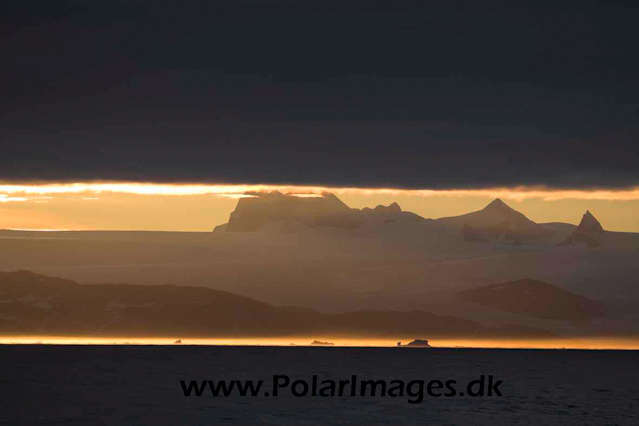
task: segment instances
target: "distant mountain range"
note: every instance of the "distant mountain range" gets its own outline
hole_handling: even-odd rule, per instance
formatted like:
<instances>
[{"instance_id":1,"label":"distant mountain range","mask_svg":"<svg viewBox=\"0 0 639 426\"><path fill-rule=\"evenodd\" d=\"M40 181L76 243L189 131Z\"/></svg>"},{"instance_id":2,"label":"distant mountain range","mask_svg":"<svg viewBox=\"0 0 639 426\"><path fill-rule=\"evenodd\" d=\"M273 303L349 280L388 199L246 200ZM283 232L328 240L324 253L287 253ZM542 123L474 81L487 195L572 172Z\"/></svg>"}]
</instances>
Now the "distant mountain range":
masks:
<instances>
[{"instance_id":1,"label":"distant mountain range","mask_svg":"<svg viewBox=\"0 0 639 426\"><path fill-rule=\"evenodd\" d=\"M32 270L49 285L37 287L31 277L23 289L0 286L0 332L99 335L156 334L178 338L191 336L246 336L303 334L312 341L342 334L408 339L466 335L481 336L501 334L510 323L539 328L567 337L639 335L639 299L637 250L639 246L639 233L607 232L589 211L578 226L564 223L536 223L497 199L478 211L459 216L432 220L402 210L398 204L353 210L333 195L298 196L260 193L240 200L228 224L216 228L216 232L162 232L84 231L52 232L0 231L0 271ZM525 281L495 289L484 287L531 277L545 282L537 286ZM58 288L51 276L63 276L73 280ZM533 331L516 327L507 332L519 336ZM599 316L598 300L605 304L605 316ZM458 293L477 289L465 299ZM149 286L104 283L142 283Z\"/></svg>"},{"instance_id":2,"label":"distant mountain range","mask_svg":"<svg viewBox=\"0 0 639 426\"><path fill-rule=\"evenodd\" d=\"M423 311L402 312L369 310L336 314L327 314L305 308L277 307L235 294L201 287L162 285L138 285L120 284L82 285L70 280L46 276L26 271L0 272L0 334L112 336L233 337L258 337L303 335L410 338L415 336L481 338L550 338L558 336L542 329L520 326L486 327L476 322L455 317L434 315Z\"/></svg>"},{"instance_id":3,"label":"distant mountain range","mask_svg":"<svg viewBox=\"0 0 639 426\"><path fill-rule=\"evenodd\" d=\"M426 219L414 213L403 211L397 203L386 206L380 205L374 208L354 209L349 207L333 194L329 193L307 197L284 194L276 191L269 193L256 193L239 200L236 209L232 212L228 223L215 227L214 232L297 232L303 230L328 228L351 229L366 227L382 227L389 224L405 224L428 225L457 230L464 240L471 242L481 242L502 241L517 245L533 241L546 239L556 234L559 224L552 226L545 226L534 222L499 199L494 200L481 210L458 216L435 219ZM603 244L603 228L588 211L571 237L566 240L565 244L585 243L592 248Z\"/></svg>"}]
</instances>

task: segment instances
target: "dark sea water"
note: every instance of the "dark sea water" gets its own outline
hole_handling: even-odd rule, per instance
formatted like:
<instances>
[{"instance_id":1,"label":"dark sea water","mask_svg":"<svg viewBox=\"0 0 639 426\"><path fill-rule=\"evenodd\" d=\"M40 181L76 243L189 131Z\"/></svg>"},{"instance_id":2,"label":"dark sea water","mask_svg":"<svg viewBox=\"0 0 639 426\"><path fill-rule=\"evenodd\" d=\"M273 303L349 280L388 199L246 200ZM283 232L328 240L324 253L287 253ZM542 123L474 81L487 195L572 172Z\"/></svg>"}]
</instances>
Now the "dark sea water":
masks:
<instances>
[{"instance_id":1,"label":"dark sea water","mask_svg":"<svg viewBox=\"0 0 639 426\"><path fill-rule=\"evenodd\" d=\"M639 351L520 350L270 347L158 346L94 346L0 345L0 424L17 425L56 424L79 425L122 424L126 425L309 424L474 424L575 425L639 425ZM303 379L311 383L313 374L321 380L343 380L355 375L360 379L444 380L470 381L482 375L491 375L504 382L500 387L503 397L425 397L421 404L409 404L406 397L295 397L285 388L278 397L261 395L256 397L213 397L208 389L199 397L185 397L179 380L264 379L266 392L271 390L273 374L287 374L292 380Z\"/></svg>"}]
</instances>

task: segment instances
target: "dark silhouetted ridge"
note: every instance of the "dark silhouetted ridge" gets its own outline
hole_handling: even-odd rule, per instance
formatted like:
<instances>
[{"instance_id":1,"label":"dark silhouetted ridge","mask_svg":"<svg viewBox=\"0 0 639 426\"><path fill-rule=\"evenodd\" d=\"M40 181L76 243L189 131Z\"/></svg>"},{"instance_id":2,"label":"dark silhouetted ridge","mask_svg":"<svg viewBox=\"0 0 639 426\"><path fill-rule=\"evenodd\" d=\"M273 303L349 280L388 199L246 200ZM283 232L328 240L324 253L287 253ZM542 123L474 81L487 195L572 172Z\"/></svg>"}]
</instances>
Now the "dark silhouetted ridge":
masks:
<instances>
[{"instance_id":1,"label":"dark silhouetted ridge","mask_svg":"<svg viewBox=\"0 0 639 426\"><path fill-rule=\"evenodd\" d=\"M505 335L502 329L485 327L478 323L455 317L434 315L423 311L400 312L386 311L361 311L338 314L325 314L313 310L292 307L280 308L245 297L222 291L201 287L162 285L99 284L82 285L72 281L23 271L13 272L0 272L0 304L2 311L0 318L0 332L4 334L17 334L103 336L167 336L183 338L188 337L255 337L305 335L336 335L370 337L398 337L410 335L426 335L436 337L456 336L461 337L481 336L488 337L557 337L541 329L519 328Z\"/></svg>"},{"instance_id":2,"label":"dark silhouetted ridge","mask_svg":"<svg viewBox=\"0 0 639 426\"><path fill-rule=\"evenodd\" d=\"M569 320L588 319L603 316L603 307L601 303L573 293L551 284L532 279L522 279L458 292L457 296L458 300L467 301L495 308L504 311L511 312L544 319Z\"/></svg>"}]
</instances>

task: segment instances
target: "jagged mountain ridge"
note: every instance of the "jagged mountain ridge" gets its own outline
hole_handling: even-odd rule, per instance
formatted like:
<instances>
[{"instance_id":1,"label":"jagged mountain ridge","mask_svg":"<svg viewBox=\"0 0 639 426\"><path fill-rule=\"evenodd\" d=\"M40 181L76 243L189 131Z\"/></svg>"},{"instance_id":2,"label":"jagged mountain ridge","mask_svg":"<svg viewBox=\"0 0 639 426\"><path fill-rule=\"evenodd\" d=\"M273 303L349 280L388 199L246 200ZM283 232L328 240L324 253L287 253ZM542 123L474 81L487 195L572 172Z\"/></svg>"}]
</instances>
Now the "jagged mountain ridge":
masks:
<instances>
[{"instance_id":1,"label":"jagged mountain ridge","mask_svg":"<svg viewBox=\"0 0 639 426\"><path fill-rule=\"evenodd\" d=\"M414 213L405 211L395 202L387 206L379 205L374 208L355 209L348 206L333 194L329 193L300 196L285 194L275 191L268 193L253 193L247 198L240 199L227 224L216 226L214 232L252 232L261 231L284 232L295 232L305 229L337 228L347 230L369 226L374 228L393 223L406 224L427 224L453 230L460 233L464 240L471 242L481 242L502 241L517 245L533 241L546 239L556 234L563 236L573 225L563 224L551 224L547 226L536 223L498 198L492 201L483 209L458 216L435 219L427 219ZM588 211L579 226L566 239L563 244L587 243L591 248L603 244L604 229ZM558 225L566 225L559 230Z\"/></svg>"}]
</instances>

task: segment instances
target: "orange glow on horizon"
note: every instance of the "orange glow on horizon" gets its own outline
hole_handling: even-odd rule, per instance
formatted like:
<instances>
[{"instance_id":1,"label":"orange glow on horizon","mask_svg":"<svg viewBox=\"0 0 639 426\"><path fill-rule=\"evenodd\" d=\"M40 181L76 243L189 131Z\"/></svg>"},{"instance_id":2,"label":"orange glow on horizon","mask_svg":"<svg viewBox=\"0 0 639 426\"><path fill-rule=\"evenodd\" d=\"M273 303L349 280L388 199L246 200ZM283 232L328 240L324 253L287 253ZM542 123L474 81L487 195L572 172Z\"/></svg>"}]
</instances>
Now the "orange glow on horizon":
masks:
<instances>
[{"instance_id":1,"label":"orange glow on horizon","mask_svg":"<svg viewBox=\"0 0 639 426\"><path fill-rule=\"evenodd\" d=\"M595 350L639 350L639 339L625 338L586 337L582 338L555 339L551 340L501 340L471 339L428 339L433 348L473 348L496 349L572 349ZM294 336L296 337L263 338L180 338L182 345L229 346L309 346L313 340L327 341L334 343L334 347L397 347L397 341L392 339L374 338L337 338L317 336L307 337ZM173 338L163 337L93 337L71 336L46 336L29 335L25 336L0 336L0 344L41 344L64 345L174 345L178 337ZM410 339L403 339L402 344L408 343Z\"/></svg>"},{"instance_id":2,"label":"orange glow on horizon","mask_svg":"<svg viewBox=\"0 0 639 426\"><path fill-rule=\"evenodd\" d=\"M556 189L541 187L528 187L468 189L409 189L338 187L281 185L236 185L190 184L135 183L129 182L105 182L101 183L65 183L43 184L0 184L0 202L42 201L52 195L61 194L87 194L114 193L144 195L188 196L199 195L208 195L231 198L247 197L251 193L277 191L301 197L318 196L327 191L339 195L347 194L368 195L403 195L423 197L445 196L456 197L478 196L520 201L528 199L538 199L549 201L570 199L575 200L596 200L629 201L639 200L639 187L615 190L609 189ZM85 199L92 199L96 197L85 197Z\"/></svg>"},{"instance_id":3,"label":"orange glow on horizon","mask_svg":"<svg viewBox=\"0 0 639 426\"><path fill-rule=\"evenodd\" d=\"M499 198L537 223L557 222L577 224L586 210L590 210L601 222L606 230L624 232L639 232L639 223L636 212L639 207L639 187L620 189L559 189L535 187L460 189L345 188L322 186L186 184L119 182L36 183L0 183L0 229L135 230L190 231L202 232L226 222L240 199L253 197L265 192L278 191L296 197L320 197L327 192L335 194L349 207L359 209L397 202L404 210L432 219L455 216L483 209L492 199Z\"/></svg>"}]
</instances>

